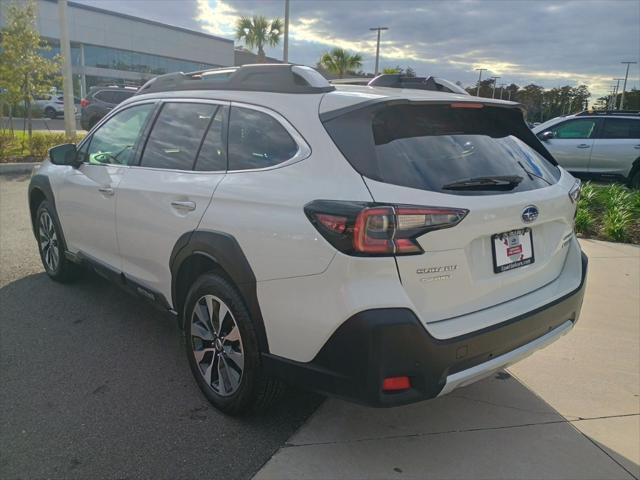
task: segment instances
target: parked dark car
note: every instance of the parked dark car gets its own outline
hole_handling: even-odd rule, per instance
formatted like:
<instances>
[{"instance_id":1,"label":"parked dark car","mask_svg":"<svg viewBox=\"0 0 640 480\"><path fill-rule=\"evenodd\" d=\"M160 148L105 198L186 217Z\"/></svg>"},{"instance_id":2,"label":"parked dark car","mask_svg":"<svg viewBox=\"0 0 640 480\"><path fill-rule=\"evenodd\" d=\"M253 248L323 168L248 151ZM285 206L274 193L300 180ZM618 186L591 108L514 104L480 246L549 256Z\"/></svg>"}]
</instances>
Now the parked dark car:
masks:
<instances>
[{"instance_id":1,"label":"parked dark car","mask_svg":"<svg viewBox=\"0 0 640 480\"><path fill-rule=\"evenodd\" d=\"M126 87L108 86L106 87L98 87L92 88L87 96L81 100L80 104L81 108L81 114L80 121L82 129L89 130L111 110L117 105L135 94L138 89L131 87Z\"/></svg>"}]
</instances>

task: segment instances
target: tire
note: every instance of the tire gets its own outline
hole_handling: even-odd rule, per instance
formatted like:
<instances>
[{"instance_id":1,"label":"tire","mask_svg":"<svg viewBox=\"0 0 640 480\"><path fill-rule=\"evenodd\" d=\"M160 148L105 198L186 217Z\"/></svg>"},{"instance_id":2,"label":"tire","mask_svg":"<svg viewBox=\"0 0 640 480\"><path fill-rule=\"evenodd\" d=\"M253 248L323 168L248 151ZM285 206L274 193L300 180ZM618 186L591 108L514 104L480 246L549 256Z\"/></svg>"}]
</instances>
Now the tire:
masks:
<instances>
[{"instance_id":1,"label":"tire","mask_svg":"<svg viewBox=\"0 0 640 480\"><path fill-rule=\"evenodd\" d=\"M57 113L55 109L51 107L46 107L44 111L45 116L49 118L50 119L54 119L57 117Z\"/></svg>"},{"instance_id":2,"label":"tire","mask_svg":"<svg viewBox=\"0 0 640 480\"><path fill-rule=\"evenodd\" d=\"M186 352L193 375L200 389L211 404L226 414L235 415L252 411L261 411L267 408L280 396L283 386L278 380L268 376L263 372L256 333L252 320L241 296L233 285L223 276L209 273L199 277L189 290L183 314Z\"/></svg>"},{"instance_id":3,"label":"tire","mask_svg":"<svg viewBox=\"0 0 640 480\"><path fill-rule=\"evenodd\" d=\"M66 247L61 233L61 229L56 219L57 218L49 202L45 200L38 207L36 214L36 219L35 228L39 252L44 269L48 276L54 280L62 283L66 283L75 280L78 276L80 272L80 267L67 259L65 255Z\"/></svg>"},{"instance_id":4,"label":"tire","mask_svg":"<svg viewBox=\"0 0 640 480\"><path fill-rule=\"evenodd\" d=\"M633 189L640 189L640 168L637 168L635 172L632 175L629 180L629 187Z\"/></svg>"}]
</instances>

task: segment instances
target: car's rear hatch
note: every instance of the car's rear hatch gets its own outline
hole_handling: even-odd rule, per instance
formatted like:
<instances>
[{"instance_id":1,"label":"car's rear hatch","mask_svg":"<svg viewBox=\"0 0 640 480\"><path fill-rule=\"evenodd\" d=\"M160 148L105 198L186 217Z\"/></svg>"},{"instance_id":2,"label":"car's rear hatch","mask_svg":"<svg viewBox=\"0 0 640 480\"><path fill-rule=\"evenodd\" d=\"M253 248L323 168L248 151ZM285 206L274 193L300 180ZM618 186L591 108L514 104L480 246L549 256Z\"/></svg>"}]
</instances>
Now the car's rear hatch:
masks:
<instances>
[{"instance_id":1,"label":"car's rear hatch","mask_svg":"<svg viewBox=\"0 0 640 480\"><path fill-rule=\"evenodd\" d=\"M512 300L540 288L556 279L562 270L572 232L575 206L568 194L575 180L558 169L553 160L527 128L519 110L497 105L395 101L391 103L380 102L338 115L325 115L324 124L331 137L350 163L361 173L374 201L382 204L445 207L469 210L464 219L452 227L430 231L414 239L425 252L417 255L397 255L396 260L401 281L418 314L426 324L465 315Z\"/></svg>"}]
</instances>

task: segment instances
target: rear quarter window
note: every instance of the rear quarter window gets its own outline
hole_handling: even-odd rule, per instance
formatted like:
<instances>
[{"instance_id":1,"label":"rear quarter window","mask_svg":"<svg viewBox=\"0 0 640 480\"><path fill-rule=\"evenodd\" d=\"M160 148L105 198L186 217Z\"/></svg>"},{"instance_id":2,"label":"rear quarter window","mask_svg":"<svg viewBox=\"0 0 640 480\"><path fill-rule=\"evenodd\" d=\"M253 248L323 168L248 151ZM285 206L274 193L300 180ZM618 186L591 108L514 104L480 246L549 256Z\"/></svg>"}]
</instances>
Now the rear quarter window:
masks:
<instances>
[{"instance_id":1,"label":"rear quarter window","mask_svg":"<svg viewBox=\"0 0 640 480\"><path fill-rule=\"evenodd\" d=\"M560 174L559 169L529 145L538 141L525 125L521 114L510 109L485 107L481 109L455 109L448 105L401 104L379 106L358 110L325 122L325 127L340 150L359 173L378 181L425 190L453 194L501 194L497 191L452 191L443 187L459 181L481 177L520 177L522 181L509 192L530 190L544 187L556 182Z\"/></svg>"}]
</instances>

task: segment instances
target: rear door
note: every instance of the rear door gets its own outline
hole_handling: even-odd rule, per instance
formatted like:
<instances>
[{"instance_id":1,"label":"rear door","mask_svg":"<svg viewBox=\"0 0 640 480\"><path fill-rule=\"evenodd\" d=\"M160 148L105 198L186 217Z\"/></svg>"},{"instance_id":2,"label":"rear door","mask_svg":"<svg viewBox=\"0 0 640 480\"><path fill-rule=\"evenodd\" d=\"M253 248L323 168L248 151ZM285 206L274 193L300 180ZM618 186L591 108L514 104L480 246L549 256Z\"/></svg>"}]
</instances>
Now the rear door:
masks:
<instances>
[{"instance_id":1,"label":"rear door","mask_svg":"<svg viewBox=\"0 0 640 480\"><path fill-rule=\"evenodd\" d=\"M524 295L553 281L561 272L567 252L566 241L572 234L572 220L575 209L567 193L574 181L529 145L512 135L511 126L523 120L500 108L457 109L443 104L379 106L369 114L350 113L324 125L345 155L363 176L374 200L385 204L459 208L468 210L466 217L455 226L422 234L416 239L425 252L417 255L397 255L396 260L402 283L422 320L429 323L468 314Z\"/></svg>"},{"instance_id":2,"label":"rear door","mask_svg":"<svg viewBox=\"0 0 640 480\"><path fill-rule=\"evenodd\" d=\"M576 118L560 123L549 129L555 136L551 139L545 141L545 145L559 164L569 171L580 172L587 172L589 169L589 164L599 119L595 118Z\"/></svg>"},{"instance_id":3,"label":"rear door","mask_svg":"<svg viewBox=\"0 0 640 480\"><path fill-rule=\"evenodd\" d=\"M629 175L633 162L640 157L640 118L605 118L599 134L594 143L590 162L589 173L620 175L625 177Z\"/></svg>"},{"instance_id":4,"label":"rear door","mask_svg":"<svg viewBox=\"0 0 640 480\"><path fill-rule=\"evenodd\" d=\"M176 100L163 103L147 139L138 165L131 167L120 184L118 191L117 220L117 236L123 264L123 272L137 282L153 291L162 293L166 299L171 299L171 276L169 268L169 260L173 247L181 236L196 229L211 200L214 191L225 174L227 166L226 133L229 103L212 101L186 102Z\"/></svg>"}]
</instances>

